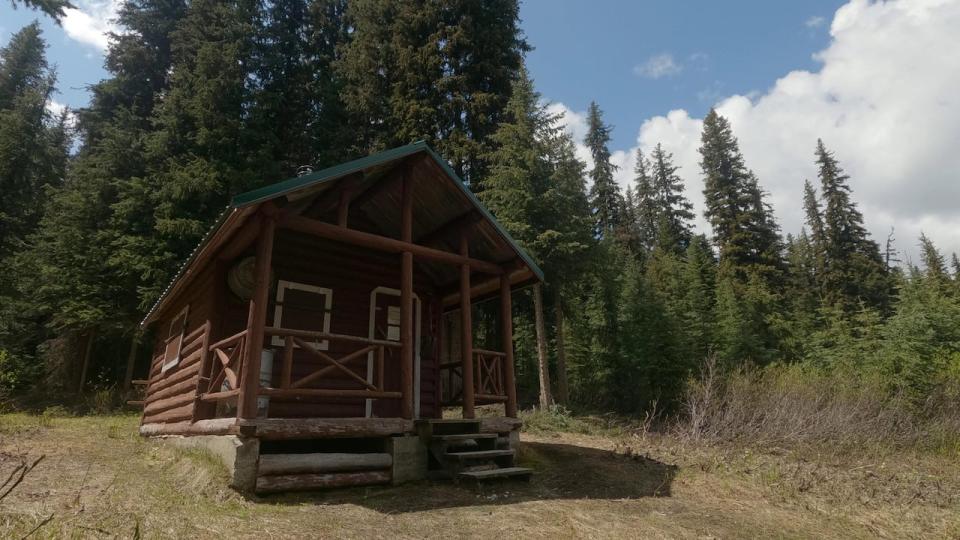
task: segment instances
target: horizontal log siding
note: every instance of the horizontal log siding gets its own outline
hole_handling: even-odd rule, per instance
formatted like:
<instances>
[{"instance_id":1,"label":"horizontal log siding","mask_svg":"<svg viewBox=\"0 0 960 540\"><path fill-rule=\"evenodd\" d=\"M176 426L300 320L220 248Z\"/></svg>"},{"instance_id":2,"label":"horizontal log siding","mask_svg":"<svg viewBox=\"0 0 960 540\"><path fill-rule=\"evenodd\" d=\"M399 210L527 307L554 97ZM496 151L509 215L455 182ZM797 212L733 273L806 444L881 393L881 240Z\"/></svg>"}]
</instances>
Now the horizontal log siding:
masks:
<instances>
[{"instance_id":1,"label":"horizontal log siding","mask_svg":"<svg viewBox=\"0 0 960 540\"><path fill-rule=\"evenodd\" d=\"M205 325L214 314L211 292L217 278L212 265L200 270L200 274L167 309L158 320L153 356L145 397L145 404L142 424L159 424L188 421L193 418L198 377L203 352L202 347L205 336ZM165 341L171 320L182 310L185 305L189 305L184 341L181 346L181 358L179 364L161 374Z\"/></svg>"}]
</instances>

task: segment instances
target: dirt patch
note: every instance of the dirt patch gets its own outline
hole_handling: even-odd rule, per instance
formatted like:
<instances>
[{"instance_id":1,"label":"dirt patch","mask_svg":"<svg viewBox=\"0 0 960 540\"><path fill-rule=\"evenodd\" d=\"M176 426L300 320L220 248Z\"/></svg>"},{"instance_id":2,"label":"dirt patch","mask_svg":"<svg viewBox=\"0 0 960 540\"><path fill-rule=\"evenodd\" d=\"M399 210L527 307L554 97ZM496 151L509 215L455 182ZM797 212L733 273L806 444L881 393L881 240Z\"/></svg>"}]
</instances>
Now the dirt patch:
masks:
<instances>
[{"instance_id":1,"label":"dirt patch","mask_svg":"<svg viewBox=\"0 0 960 540\"><path fill-rule=\"evenodd\" d=\"M45 458L0 504L0 536L18 538L30 533L36 537L122 537L167 538L209 535L245 538L328 537L452 538L514 536L539 538L602 537L645 538L766 537L810 538L839 537L960 537L960 504L957 499L960 467L952 461L922 456L900 456L878 464L869 459L826 457L793 450L684 447L669 439L561 434L525 434L520 460L537 471L530 483L503 483L477 487L426 482L399 487L362 488L246 499L226 488L225 473L210 456L198 451L183 451L136 436L136 416L49 418L25 415L0 415L0 482L24 459Z\"/></svg>"}]
</instances>

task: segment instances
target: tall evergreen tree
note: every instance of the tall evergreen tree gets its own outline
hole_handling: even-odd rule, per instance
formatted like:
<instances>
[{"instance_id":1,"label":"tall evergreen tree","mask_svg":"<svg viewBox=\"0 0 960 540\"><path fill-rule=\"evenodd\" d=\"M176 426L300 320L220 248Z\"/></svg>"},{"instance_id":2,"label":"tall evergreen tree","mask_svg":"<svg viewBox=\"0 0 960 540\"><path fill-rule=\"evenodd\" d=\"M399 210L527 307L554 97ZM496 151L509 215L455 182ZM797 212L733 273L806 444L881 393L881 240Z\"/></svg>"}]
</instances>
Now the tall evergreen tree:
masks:
<instances>
[{"instance_id":1,"label":"tall evergreen tree","mask_svg":"<svg viewBox=\"0 0 960 540\"><path fill-rule=\"evenodd\" d=\"M588 131L584 143L592 155L593 167L588 174L592 183L589 194L595 217L595 224L596 234L601 238L613 232L620 223L622 210L625 206L621 192L613 176L617 167L610 162L611 155L608 146L610 139L611 127L603 122L602 112L596 102L591 102L588 111Z\"/></svg>"},{"instance_id":2,"label":"tall evergreen tree","mask_svg":"<svg viewBox=\"0 0 960 540\"><path fill-rule=\"evenodd\" d=\"M358 138L357 151L362 153L425 139L451 162L455 171L477 191L481 191L486 168L484 157L490 152L489 139L503 118L503 109L510 95L510 88L528 47L519 29L519 5L517 0L498 0L478 3L466 0L442 3L382 0L358 0L349 4L347 14L353 35L336 65L343 80L343 98Z\"/></svg>"},{"instance_id":3,"label":"tall evergreen tree","mask_svg":"<svg viewBox=\"0 0 960 540\"><path fill-rule=\"evenodd\" d=\"M677 173L679 168L672 163L672 155L663 150L662 145L658 143L651 155L651 171L657 227L656 243L659 248L666 251L673 251L679 255L684 253L689 245L693 235L691 221L694 216L692 210L693 206L683 194L683 181Z\"/></svg>"},{"instance_id":4,"label":"tall evergreen tree","mask_svg":"<svg viewBox=\"0 0 960 540\"><path fill-rule=\"evenodd\" d=\"M647 254L653 251L657 241L658 219L658 210L656 193L650 172L651 166L648 160L638 147L636 158L634 182L634 210L636 225L636 232L640 249Z\"/></svg>"},{"instance_id":5,"label":"tall evergreen tree","mask_svg":"<svg viewBox=\"0 0 960 540\"><path fill-rule=\"evenodd\" d=\"M843 172L832 153L827 150L822 140L818 140L816 152L822 196L825 202L823 216L825 249L824 289L827 302L840 304L848 311L856 309L862 301L869 306L884 309L889 303L889 282L885 266L880 255L879 246L870 238L863 224L863 217L850 197L849 177Z\"/></svg>"}]
</instances>

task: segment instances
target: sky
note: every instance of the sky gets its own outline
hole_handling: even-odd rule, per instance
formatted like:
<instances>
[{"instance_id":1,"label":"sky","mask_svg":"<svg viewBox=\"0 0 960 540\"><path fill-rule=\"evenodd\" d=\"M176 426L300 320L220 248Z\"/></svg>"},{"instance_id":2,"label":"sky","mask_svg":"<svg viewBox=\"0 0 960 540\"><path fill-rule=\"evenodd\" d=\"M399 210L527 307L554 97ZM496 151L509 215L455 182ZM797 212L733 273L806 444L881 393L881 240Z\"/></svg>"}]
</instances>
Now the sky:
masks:
<instances>
[{"instance_id":1,"label":"sky","mask_svg":"<svg viewBox=\"0 0 960 540\"><path fill-rule=\"evenodd\" d=\"M960 249L960 67L960 0L834 1L774 2L763 0L660 2L526 0L521 6L521 26L532 48L526 63L538 89L554 111L563 112L566 129L580 142L585 134L585 112L591 100L597 101L613 129L611 147L620 185L630 186L637 149L647 154L658 142L673 154L688 195L696 208L698 230L710 232L703 217L703 184L697 163L701 119L712 106L729 119L746 161L768 193L783 233L798 233L803 224L801 199L804 179L816 180L813 151L820 137L850 175L850 186L874 238L882 245L893 227L902 258L917 262L917 239L923 231L947 254ZM33 19L40 20L49 43L48 58L58 67L59 91L51 107L82 107L88 100L87 86L107 76L102 64L116 3L112 0L74 0L79 9L70 11L60 27L39 13L0 0L0 42ZM589 164L589 156L581 144L579 153Z\"/></svg>"}]
</instances>

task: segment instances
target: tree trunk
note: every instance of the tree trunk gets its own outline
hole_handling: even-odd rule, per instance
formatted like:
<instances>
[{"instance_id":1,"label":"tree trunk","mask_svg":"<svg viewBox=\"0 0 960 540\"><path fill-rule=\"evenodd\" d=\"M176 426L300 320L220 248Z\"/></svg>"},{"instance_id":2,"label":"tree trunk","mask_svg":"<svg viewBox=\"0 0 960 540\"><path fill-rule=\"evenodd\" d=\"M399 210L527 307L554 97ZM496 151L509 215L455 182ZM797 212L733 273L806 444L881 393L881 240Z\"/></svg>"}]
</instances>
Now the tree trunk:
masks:
<instances>
[{"instance_id":1,"label":"tree trunk","mask_svg":"<svg viewBox=\"0 0 960 540\"><path fill-rule=\"evenodd\" d=\"M543 302L541 285L537 284L533 289L534 300L535 322L538 357L538 364L540 388L539 399L541 409L549 408L553 404L553 400L550 387L550 377L548 368L546 334L543 313Z\"/></svg>"},{"instance_id":2,"label":"tree trunk","mask_svg":"<svg viewBox=\"0 0 960 540\"><path fill-rule=\"evenodd\" d=\"M89 330L83 358L80 378L78 388L78 393L82 393L86 383L90 359L93 345L96 335L96 329L93 328Z\"/></svg>"},{"instance_id":3,"label":"tree trunk","mask_svg":"<svg viewBox=\"0 0 960 540\"><path fill-rule=\"evenodd\" d=\"M558 289L555 296L556 340L557 366L557 376L558 380L557 399L560 404L567 404L569 399L569 390L566 365L564 326L564 318L561 294Z\"/></svg>"},{"instance_id":4,"label":"tree trunk","mask_svg":"<svg viewBox=\"0 0 960 540\"><path fill-rule=\"evenodd\" d=\"M137 330L134 330L131 338L131 342L127 360L124 380L122 389L124 393L129 392L131 386L137 349L139 342L139 334Z\"/></svg>"}]
</instances>

